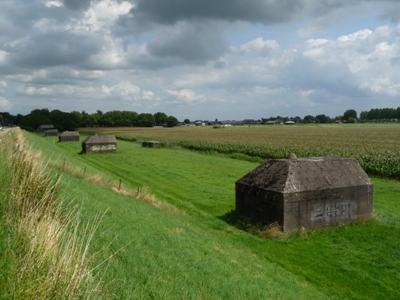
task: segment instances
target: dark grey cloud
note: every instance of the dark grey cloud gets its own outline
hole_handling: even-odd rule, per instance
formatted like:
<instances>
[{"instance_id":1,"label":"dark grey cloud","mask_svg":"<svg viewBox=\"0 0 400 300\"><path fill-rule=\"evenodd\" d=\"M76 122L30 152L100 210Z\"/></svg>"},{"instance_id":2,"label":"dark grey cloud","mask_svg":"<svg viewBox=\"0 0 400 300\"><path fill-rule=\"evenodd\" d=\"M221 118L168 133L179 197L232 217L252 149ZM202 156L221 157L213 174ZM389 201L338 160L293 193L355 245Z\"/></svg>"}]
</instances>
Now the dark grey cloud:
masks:
<instances>
[{"instance_id":1,"label":"dark grey cloud","mask_svg":"<svg viewBox=\"0 0 400 300\"><path fill-rule=\"evenodd\" d=\"M148 45L148 50L150 54L159 57L163 57L167 59L169 57L176 57L184 61L191 61L204 62L210 60L214 60L227 51L229 47L227 42L223 34L222 28L219 28L217 24L193 23L188 23L182 22L173 27L168 27L158 32L157 36Z\"/></svg>"},{"instance_id":2,"label":"dark grey cloud","mask_svg":"<svg viewBox=\"0 0 400 300\"><path fill-rule=\"evenodd\" d=\"M136 6L131 10L131 14L135 20L134 24L139 27L149 23L167 24L170 25L180 21L198 19L208 19L232 22L241 21L256 22L264 24L272 24L284 22L290 20L302 10L303 6L302 1L282 0L265 1L255 0L250 0L246 1L240 0L210 0L198 1L176 0L138 0Z\"/></svg>"},{"instance_id":3,"label":"dark grey cloud","mask_svg":"<svg viewBox=\"0 0 400 300\"><path fill-rule=\"evenodd\" d=\"M396 3L392 3L385 6L382 13L379 17L382 19L386 20L390 20L392 22L396 23L400 21L400 13L399 4L398 2Z\"/></svg>"},{"instance_id":4,"label":"dark grey cloud","mask_svg":"<svg viewBox=\"0 0 400 300\"><path fill-rule=\"evenodd\" d=\"M32 35L26 40L18 44L9 46L4 48L10 55L9 65L21 68L42 68L66 65L73 65L78 67L82 64L93 54L97 53L100 49L99 41L94 36L81 34L76 34L69 32L61 32L56 31L45 33L37 33Z\"/></svg>"},{"instance_id":5,"label":"dark grey cloud","mask_svg":"<svg viewBox=\"0 0 400 300\"><path fill-rule=\"evenodd\" d=\"M90 2L94 0L64 0L64 5L69 8L73 10L77 10L86 9L90 6Z\"/></svg>"}]
</instances>

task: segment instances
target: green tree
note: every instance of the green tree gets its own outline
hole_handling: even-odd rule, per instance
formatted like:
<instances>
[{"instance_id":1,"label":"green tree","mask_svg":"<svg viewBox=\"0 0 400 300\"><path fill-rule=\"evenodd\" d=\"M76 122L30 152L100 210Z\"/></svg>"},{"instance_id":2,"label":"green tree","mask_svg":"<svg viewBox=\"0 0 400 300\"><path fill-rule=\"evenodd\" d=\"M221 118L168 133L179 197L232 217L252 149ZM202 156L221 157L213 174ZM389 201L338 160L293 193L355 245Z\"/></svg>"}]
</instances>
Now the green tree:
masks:
<instances>
[{"instance_id":1,"label":"green tree","mask_svg":"<svg viewBox=\"0 0 400 300\"><path fill-rule=\"evenodd\" d=\"M366 111L361 111L360 115L360 119L362 120L366 120L369 119L368 114L368 112Z\"/></svg>"},{"instance_id":2,"label":"green tree","mask_svg":"<svg viewBox=\"0 0 400 300\"><path fill-rule=\"evenodd\" d=\"M155 120L153 115L149 113L142 113L140 114L139 114L136 125L140 127L151 127L155 126Z\"/></svg>"},{"instance_id":3,"label":"green tree","mask_svg":"<svg viewBox=\"0 0 400 300\"><path fill-rule=\"evenodd\" d=\"M184 121L185 124L190 124L190 119L186 118Z\"/></svg>"},{"instance_id":4,"label":"green tree","mask_svg":"<svg viewBox=\"0 0 400 300\"><path fill-rule=\"evenodd\" d=\"M357 119L357 112L353 109L348 109L350 110L346 110L343 115L343 120L348 121L350 120L350 118L354 120Z\"/></svg>"},{"instance_id":5,"label":"green tree","mask_svg":"<svg viewBox=\"0 0 400 300\"><path fill-rule=\"evenodd\" d=\"M95 113L94 113L87 115L87 126L94 127L99 126L99 122L100 118L99 114Z\"/></svg>"},{"instance_id":6,"label":"green tree","mask_svg":"<svg viewBox=\"0 0 400 300\"><path fill-rule=\"evenodd\" d=\"M315 117L310 115L306 115L304 118L304 123L314 123L315 121Z\"/></svg>"},{"instance_id":7,"label":"green tree","mask_svg":"<svg viewBox=\"0 0 400 300\"><path fill-rule=\"evenodd\" d=\"M50 111L47 109L36 109L31 111L28 115L24 116L21 120L21 126L26 129L32 131L36 130L40 125L50 125L52 124Z\"/></svg>"},{"instance_id":8,"label":"green tree","mask_svg":"<svg viewBox=\"0 0 400 300\"><path fill-rule=\"evenodd\" d=\"M330 122L330 118L328 117L324 114L319 114L321 115L318 115L315 117L315 121L319 123L328 123Z\"/></svg>"},{"instance_id":9,"label":"green tree","mask_svg":"<svg viewBox=\"0 0 400 300\"><path fill-rule=\"evenodd\" d=\"M65 130L73 131L79 128L80 124L81 116L79 112L73 112L69 113L58 110L55 110L51 111L51 121L55 128L59 130L60 131L67 131Z\"/></svg>"},{"instance_id":10,"label":"green tree","mask_svg":"<svg viewBox=\"0 0 400 300\"><path fill-rule=\"evenodd\" d=\"M398 120L399 123L400 121L400 108L399 106L396 110L396 117Z\"/></svg>"},{"instance_id":11,"label":"green tree","mask_svg":"<svg viewBox=\"0 0 400 300\"><path fill-rule=\"evenodd\" d=\"M166 124L168 116L164 113L162 112L158 112L154 114L155 124L158 126L164 126L162 125Z\"/></svg>"},{"instance_id":12,"label":"green tree","mask_svg":"<svg viewBox=\"0 0 400 300\"><path fill-rule=\"evenodd\" d=\"M173 127L178 125L179 123L179 121L173 116L168 116L166 121L167 127Z\"/></svg>"}]
</instances>

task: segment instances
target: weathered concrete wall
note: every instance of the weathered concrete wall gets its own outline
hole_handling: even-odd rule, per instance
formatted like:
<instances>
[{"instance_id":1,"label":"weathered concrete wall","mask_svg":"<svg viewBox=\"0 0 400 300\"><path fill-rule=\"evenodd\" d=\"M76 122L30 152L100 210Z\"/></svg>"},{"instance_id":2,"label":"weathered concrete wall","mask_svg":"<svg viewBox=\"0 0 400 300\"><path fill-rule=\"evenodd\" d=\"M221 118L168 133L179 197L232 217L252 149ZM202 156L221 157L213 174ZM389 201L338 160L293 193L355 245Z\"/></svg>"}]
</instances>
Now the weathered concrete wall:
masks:
<instances>
[{"instance_id":1,"label":"weathered concrete wall","mask_svg":"<svg viewBox=\"0 0 400 300\"><path fill-rule=\"evenodd\" d=\"M117 144L115 136L101 135L94 135L96 136L91 136L86 139L82 142L82 152L85 153L109 152L115 152L117 149Z\"/></svg>"},{"instance_id":2,"label":"weathered concrete wall","mask_svg":"<svg viewBox=\"0 0 400 300\"><path fill-rule=\"evenodd\" d=\"M44 131L45 136L58 136L58 130L56 129L51 129Z\"/></svg>"},{"instance_id":3,"label":"weathered concrete wall","mask_svg":"<svg viewBox=\"0 0 400 300\"><path fill-rule=\"evenodd\" d=\"M59 142L79 141L80 138L79 133L80 132L74 131L65 131L67 132L63 132L59 137Z\"/></svg>"},{"instance_id":4,"label":"weathered concrete wall","mask_svg":"<svg viewBox=\"0 0 400 300\"><path fill-rule=\"evenodd\" d=\"M115 144L96 144L92 145L86 145L84 153L100 152L114 152L118 149L117 148Z\"/></svg>"}]
</instances>

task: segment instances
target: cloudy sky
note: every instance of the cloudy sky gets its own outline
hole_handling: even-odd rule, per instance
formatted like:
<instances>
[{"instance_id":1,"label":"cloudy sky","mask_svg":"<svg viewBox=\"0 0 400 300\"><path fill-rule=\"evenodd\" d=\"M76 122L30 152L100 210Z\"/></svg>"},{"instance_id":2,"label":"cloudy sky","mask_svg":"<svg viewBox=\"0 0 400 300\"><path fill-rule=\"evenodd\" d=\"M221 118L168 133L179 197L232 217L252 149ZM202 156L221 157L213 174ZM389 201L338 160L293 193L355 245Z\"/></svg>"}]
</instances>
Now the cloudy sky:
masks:
<instances>
[{"instance_id":1,"label":"cloudy sky","mask_svg":"<svg viewBox=\"0 0 400 300\"><path fill-rule=\"evenodd\" d=\"M375 108L400 107L400 0L142 0L0 0L0 111L24 115L37 108L58 109L67 112L75 110L91 113L96 111L129 110L141 113L155 113L160 111L178 118L220 120L271 117L279 115L290 117L323 114L334 117L349 109L354 109L358 112Z\"/></svg>"}]
</instances>

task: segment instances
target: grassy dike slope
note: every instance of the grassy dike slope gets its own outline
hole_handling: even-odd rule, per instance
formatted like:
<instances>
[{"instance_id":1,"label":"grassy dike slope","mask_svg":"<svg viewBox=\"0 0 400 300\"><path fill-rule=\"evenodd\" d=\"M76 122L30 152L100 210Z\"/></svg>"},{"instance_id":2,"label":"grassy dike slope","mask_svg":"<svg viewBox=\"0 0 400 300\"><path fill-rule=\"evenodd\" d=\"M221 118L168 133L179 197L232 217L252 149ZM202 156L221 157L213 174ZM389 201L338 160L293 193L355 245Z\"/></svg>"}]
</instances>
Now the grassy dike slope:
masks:
<instances>
[{"instance_id":1,"label":"grassy dike slope","mask_svg":"<svg viewBox=\"0 0 400 300\"><path fill-rule=\"evenodd\" d=\"M134 192L145 187L159 199L168 202L170 206L154 202L157 206L119 194L109 188L102 188L90 182L66 175L63 181L63 192L82 207L81 216L84 221L92 219L97 215L104 214L101 224L92 244L92 251L97 252L98 263L105 261L96 271L104 274L110 294L122 299L306 299L398 299L400 295L398 288L400 263L400 230L398 197L400 186L398 182L374 179L376 191L375 202L377 220L327 229L305 232L300 236L294 235L285 239L261 239L232 227L224 221L224 216L234 208L234 182L257 165L252 163L201 154L179 149L148 149L134 143L118 141L118 153L79 155L80 142L58 143L52 138L46 138L26 133L30 143L55 160L59 168L79 176L85 174L85 179L92 178L106 178L107 184L118 188L121 179L123 189Z\"/></svg>"}]
</instances>

